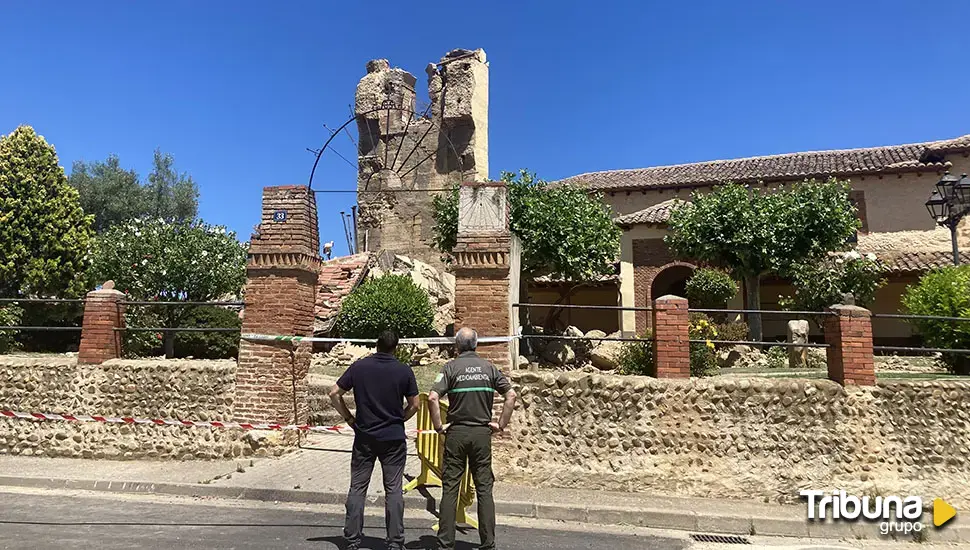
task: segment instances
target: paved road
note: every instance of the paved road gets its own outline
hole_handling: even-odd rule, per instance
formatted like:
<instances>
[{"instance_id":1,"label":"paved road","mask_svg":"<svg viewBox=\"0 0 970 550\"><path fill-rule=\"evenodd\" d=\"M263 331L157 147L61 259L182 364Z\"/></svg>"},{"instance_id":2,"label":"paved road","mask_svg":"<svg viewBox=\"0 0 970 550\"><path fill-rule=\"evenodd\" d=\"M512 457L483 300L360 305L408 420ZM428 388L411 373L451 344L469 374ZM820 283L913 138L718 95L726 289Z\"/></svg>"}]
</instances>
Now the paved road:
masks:
<instances>
[{"instance_id":1,"label":"paved road","mask_svg":"<svg viewBox=\"0 0 970 550\"><path fill-rule=\"evenodd\" d=\"M168 550L187 548L230 549L308 548L328 550L341 548L342 517L337 514L284 509L270 505L261 508L221 506L150 498L124 499L76 494L53 494L5 493L0 496L4 502L0 516L0 549L100 549L161 548ZM683 539L608 534L500 526L497 535L501 549L549 549L680 550L688 545ZM407 518L407 549L425 549L431 540L428 518ZM365 548L383 549L383 519L378 517L368 517L365 524ZM478 548L476 531L463 534L459 548Z\"/></svg>"}]
</instances>

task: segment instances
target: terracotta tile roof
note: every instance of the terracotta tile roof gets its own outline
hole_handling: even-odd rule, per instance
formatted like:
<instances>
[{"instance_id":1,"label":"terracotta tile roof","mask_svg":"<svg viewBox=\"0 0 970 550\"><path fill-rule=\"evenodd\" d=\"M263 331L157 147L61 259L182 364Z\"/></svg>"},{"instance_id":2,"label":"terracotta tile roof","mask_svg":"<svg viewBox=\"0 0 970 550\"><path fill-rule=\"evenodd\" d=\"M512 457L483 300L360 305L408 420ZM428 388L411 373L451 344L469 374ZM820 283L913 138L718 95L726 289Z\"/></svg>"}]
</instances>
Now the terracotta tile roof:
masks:
<instances>
[{"instance_id":1,"label":"terracotta tile roof","mask_svg":"<svg viewBox=\"0 0 970 550\"><path fill-rule=\"evenodd\" d=\"M921 170L945 170L951 165L943 159L942 154L970 150L970 134L953 139L911 144L853 149L805 152L634 169L603 171L577 175L554 183L582 185L597 190L628 190L648 188L701 186L731 181L738 183L771 180L799 180L812 177L845 176L864 174L894 173Z\"/></svg>"},{"instance_id":2,"label":"terracotta tile roof","mask_svg":"<svg viewBox=\"0 0 970 550\"><path fill-rule=\"evenodd\" d=\"M626 227L639 224L661 225L666 223L669 217L671 210L687 201L679 199L671 199L651 206L642 210L616 217L613 222L622 227Z\"/></svg>"},{"instance_id":3,"label":"terracotta tile roof","mask_svg":"<svg viewBox=\"0 0 970 550\"><path fill-rule=\"evenodd\" d=\"M952 252L937 251L935 252L895 252L877 253L877 257L885 264L889 273L920 273L947 266L952 265ZM970 252L961 252L961 265L970 264Z\"/></svg>"},{"instance_id":4,"label":"terracotta tile roof","mask_svg":"<svg viewBox=\"0 0 970 550\"><path fill-rule=\"evenodd\" d=\"M315 307L315 313L314 334L325 334L331 331L339 311L342 300L362 281L370 266L371 258L370 252L342 257L323 262L318 279L318 288Z\"/></svg>"}]
</instances>

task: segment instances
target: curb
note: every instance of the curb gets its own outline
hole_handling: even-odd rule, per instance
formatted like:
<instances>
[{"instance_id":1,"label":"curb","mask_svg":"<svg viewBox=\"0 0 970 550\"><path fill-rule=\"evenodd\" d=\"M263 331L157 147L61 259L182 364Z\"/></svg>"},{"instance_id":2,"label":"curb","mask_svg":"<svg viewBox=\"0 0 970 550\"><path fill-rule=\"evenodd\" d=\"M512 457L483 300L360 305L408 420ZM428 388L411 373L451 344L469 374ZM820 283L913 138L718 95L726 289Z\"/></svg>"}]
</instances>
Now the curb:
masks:
<instances>
[{"instance_id":1,"label":"curb","mask_svg":"<svg viewBox=\"0 0 970 550\"><path fill-rule=\"evenodd\" d=\"M819 522L789 517L754 516L742 514L707 513L689 510L587 506L508 501L495 501L496 515L546 520L678 530L690 532L745 536L754 535L856 540L891 539L880 535L877 524L857 522ZM286 489L266 489L196 484L66 479L0 476L0 486L42 489L62 489L137 494L151 494L192 497L209 497L235 500L340 505L345 503L346 494ZM970 542L970 526L951 525L941 531L932 528L932 516L923 520L926 542ZM405 508L428 510L428 499L421 496L405 495ZM368 498L368 505L383 506L384 500L382 496Z\"/></svg>"}]
</instances>

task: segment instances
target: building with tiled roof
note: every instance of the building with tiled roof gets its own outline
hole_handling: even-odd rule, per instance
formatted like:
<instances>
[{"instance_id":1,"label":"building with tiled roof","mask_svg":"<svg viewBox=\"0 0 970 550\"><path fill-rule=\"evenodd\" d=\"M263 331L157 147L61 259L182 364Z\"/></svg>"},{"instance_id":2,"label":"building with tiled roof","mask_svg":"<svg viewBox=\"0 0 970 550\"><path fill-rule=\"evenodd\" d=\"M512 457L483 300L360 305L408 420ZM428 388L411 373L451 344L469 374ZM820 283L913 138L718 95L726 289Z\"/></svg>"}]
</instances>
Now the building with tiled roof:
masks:
<instances>
[{"instance_id":1,"label":"building with tiled roof","mask_svg":"<svg viewBox=\"0 0 970 550\"><path fill-rule=\"evenodd\" d=\"M889 283L879 291L873 311L897 313L902 292L924 272L952 263L950 232L935 225L924 206L938 179L947 171L957 174L970 172L970 134L957 138L901 145L793 153L663 166L586 173L560 180L553 185L576 185L600 192L615 214L615 222L624 230L618 284L621 305L644 307L659 295L683 292L683 284L694 268L690 263L675 259L663 241L670 212L691 198L692 193L702 193L725 181L770 188L810 179L823 180L831 177L850 181L851 196L863 224L855 245L861 253L873 253L886 265ZM879 319L874 322L877 340L904 340L910 336L910 329L903 323ZM762 284L762 308L777 308L777 297L793 291L785 281L767 280ZM638 333L649 327L646 312L625 312L620 315L619 326L627 334ZM970 262L970 229L966 220L958 231L963 260ZM765 319L766 336L784 335L784 322ZM743 291L731 306L744 308Z\"/></svg>"}]
</instances>

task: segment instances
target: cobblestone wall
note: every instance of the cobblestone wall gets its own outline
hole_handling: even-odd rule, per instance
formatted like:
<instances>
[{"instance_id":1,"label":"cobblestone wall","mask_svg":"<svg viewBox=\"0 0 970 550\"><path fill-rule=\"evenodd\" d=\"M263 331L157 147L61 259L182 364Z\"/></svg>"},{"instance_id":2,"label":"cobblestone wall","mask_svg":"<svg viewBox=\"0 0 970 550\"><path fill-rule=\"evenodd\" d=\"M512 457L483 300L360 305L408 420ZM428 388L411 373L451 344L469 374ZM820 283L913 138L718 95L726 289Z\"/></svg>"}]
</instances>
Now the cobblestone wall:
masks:
<instances>
[{"instance_id":1,"label":"cobblestone wall","mask_svg":"<svg viewBox=\"0 0 970 550\"><path fill-rule=\"evenodd\" d=\"M510 374L520 397L510 428L512 437L498 440L494 464L500 479L544 486L580 487L714 497L749 498L775 502L797 502L800 488L856 490L860 494L917 494L926 498L943 497L959 506L970 503L970 381L930 381L882 382L870 387L843 387L829 380L715 379L667 380L572 373L558 374L514 371Z\"/></svg>"},{"instance_id":2,"label":"cobblestone wall","mask_svg":"<svg viewBox=\"0 0 970 550\"><path fill-rule=\"evenodd\" d=\"M71 357L34 357L0 356L0 409L30 412L66 413L110 416L232 421L233 415L236 362L232 360L212 361L190 360L112 360L100 365L80 365ZM28 421L2 418L0 422L0 454L124 459L147 458L169 459L182 458L217 458L281 452L283 448L266 447L280 436L237 430L189 427Z\"/></svg>"}]
</instances>

